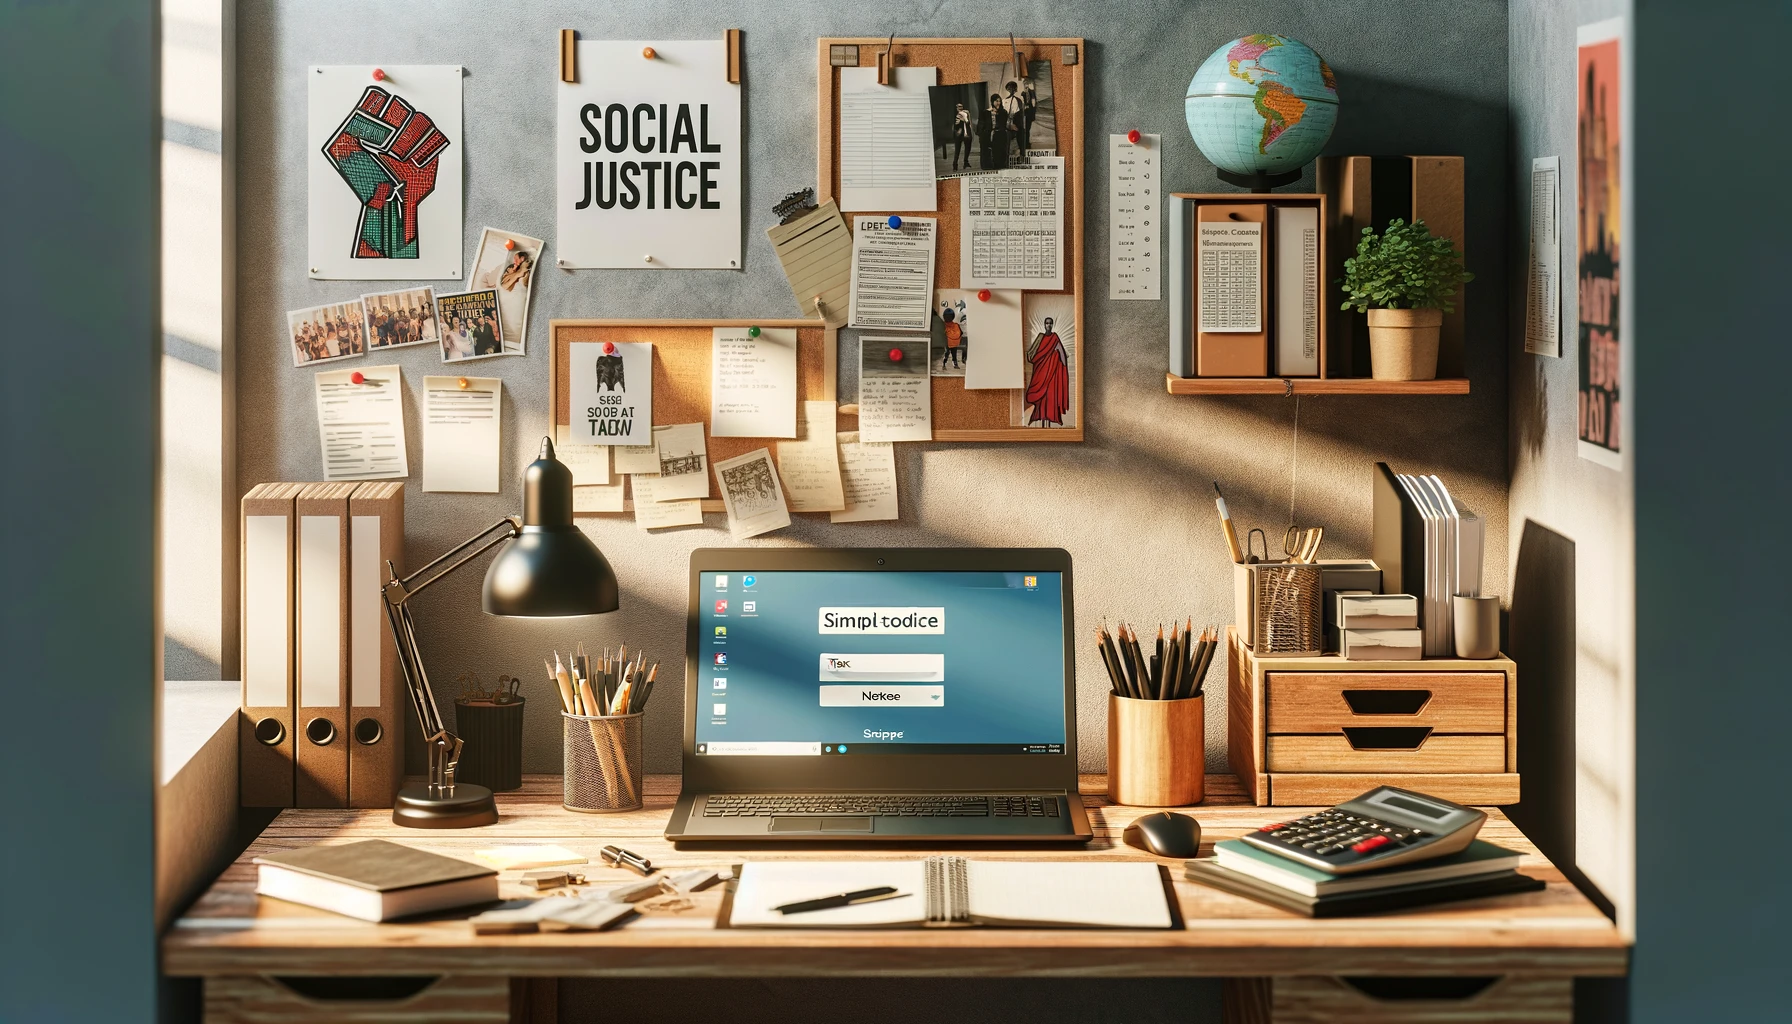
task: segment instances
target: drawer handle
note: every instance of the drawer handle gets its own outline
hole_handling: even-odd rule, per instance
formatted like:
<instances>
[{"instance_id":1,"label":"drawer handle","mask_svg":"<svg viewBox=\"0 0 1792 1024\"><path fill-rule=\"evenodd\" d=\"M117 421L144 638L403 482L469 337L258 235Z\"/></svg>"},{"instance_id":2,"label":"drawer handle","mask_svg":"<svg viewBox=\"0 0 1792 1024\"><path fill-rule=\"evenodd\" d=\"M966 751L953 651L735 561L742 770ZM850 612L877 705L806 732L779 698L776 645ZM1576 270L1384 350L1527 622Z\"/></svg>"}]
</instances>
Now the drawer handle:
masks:
<instances>
[{"instance_id":1,"label":"drawer handle","mask_svg":"<svg viewBox=\"0 0 1792 1024\"><path fill-rule=\"evenodd\" d=\"M1392 1002L1414 1000L1437 1001L1466 1001L1481 995L1499 981L1499 977L1395 977L1367 976L1363 977L1343 977L1338 980L1373 1000L1384 1002Z\"/></svg>"},{"instance_id":2,"label":"drawer handle","mask_svg":"<svg viewBox=\"0 0 1792 1024\"><path fill-rule=\"evenodd\" d=\"M321 1003L346 1002L403 1002L416 997L440 980L440 976L270 976L269 980L305 1000Z\"/></svg>"},{"instance_id":3,"label":"drawer handle","mask_svg":"<svg viewBox=\"0 0 1792 1024\"><path fill-rule=\"evenodd\" d=\"M1430 700L1433 691L1422 689L1355 689L1342 691L1343 698L1353 713L1360 715L1410 715L1418 713Z\"/></svg>"},{"instance_id":4,"label":"drawer handle","mask_svg":"<svg viewBox=\"0 0 1792 1024\"><path fill-rule=\"evenodd\" d=\"M1393 727L1344 727L1343 731L1353 750L1417 750L1433 731L1431 727L1407 726Z\"/></svg>"}]
</instances>

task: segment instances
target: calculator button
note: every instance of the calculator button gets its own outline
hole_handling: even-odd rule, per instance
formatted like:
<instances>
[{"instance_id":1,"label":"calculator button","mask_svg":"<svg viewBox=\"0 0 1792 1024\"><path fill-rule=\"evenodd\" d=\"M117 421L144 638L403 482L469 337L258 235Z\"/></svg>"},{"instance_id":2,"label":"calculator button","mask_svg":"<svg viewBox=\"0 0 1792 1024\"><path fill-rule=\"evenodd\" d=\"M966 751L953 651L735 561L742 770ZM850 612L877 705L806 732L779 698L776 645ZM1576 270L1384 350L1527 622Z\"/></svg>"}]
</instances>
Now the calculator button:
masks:
<instances>
[{"instance_id":1,"label":"calculator button","mask_svg":"<svg viewBox=\"0 0 1792 1024\"><path fill-rule=\"evenodd\" d=\"M1259 829L1260 832L1273 833L1277 833L1286 828L1286 823L1275 823L1277 824L1267 825Z\"/></svg>"},{"instance_id":2,"label":"calculator button","mask_svg":"<svg viewBox=\"0 0 1792 1024\"><path fill-rule=\"evenodd\" d=\"M1355 844L1351 849L1357 853L1368 853L1382 846L1386 845L1389 841L1386 836L1376 835Z\"/></svg>"}]
</instances>

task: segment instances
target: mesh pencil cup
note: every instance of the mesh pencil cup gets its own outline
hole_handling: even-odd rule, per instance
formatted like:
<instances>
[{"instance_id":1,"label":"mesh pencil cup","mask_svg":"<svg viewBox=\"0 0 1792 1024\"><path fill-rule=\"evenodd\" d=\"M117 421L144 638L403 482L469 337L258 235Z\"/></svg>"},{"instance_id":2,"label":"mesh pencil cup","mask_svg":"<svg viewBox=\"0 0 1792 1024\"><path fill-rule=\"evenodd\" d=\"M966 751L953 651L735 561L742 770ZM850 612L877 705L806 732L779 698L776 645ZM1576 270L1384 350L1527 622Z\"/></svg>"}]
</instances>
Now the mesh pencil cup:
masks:
<instances>
[{"instance_id":1,"label":"mesh pencil cup","mask_svg":"<svg viewBox=\"0 0 1792 1024\"><path fill-rule=\"evenodd\" d=\"M599 813L636 810L642 807L642 779L643 713L609 716L578 716L563 712L564 808L573 811Z\"/></svg>"}]
</instances>

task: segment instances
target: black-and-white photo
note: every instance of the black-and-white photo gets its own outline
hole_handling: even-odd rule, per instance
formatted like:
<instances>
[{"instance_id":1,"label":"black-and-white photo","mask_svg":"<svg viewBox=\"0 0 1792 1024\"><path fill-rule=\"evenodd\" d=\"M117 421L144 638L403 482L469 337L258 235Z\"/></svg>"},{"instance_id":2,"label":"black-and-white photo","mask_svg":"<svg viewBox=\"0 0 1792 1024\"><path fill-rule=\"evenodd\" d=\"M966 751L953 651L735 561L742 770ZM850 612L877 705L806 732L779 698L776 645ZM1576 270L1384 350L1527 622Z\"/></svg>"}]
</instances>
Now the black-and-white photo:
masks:
<instances>
[{"instance_id":1,"label":"black-and-white photo","mask_svg":"<svg viewBox=\"0 0 1792 1024\"><path fill-rule=\"evenodd\" d=\"M709 475L704 424L698 423L653 426L659 469L659 478L653 486L657 500L663 501L710 497Z\"/></svg>"},{"instance_id":2,"label":"black-and-white photo","mask_svg":"<svg viewBox=\"0 0 1792 1024\"><path fill-rule=\"evenodd\" d=\"M980 64L981 77L989 90L984 112L987 116L979 120L979 143L990 151L996 169L1019 165L1029 150L1057 153L1056 128L1051 77L1051 62L1032 61L1027 64L1028 78L1020 79L1014 75L1011 62ZM985 121L988 125L988 140L983 135Z\"/></svg>"},{"instance_id":3,"label":"black-and-white photo","mask_svg":"<svg viewBox=\"0 0 1792 1024\"><path fill-rule=\"evenodd\" d=\"M769 459L762 457L727 466L718 466L718 474L734 517L744 519L783 508L783 502L774 469Z\"/></svg>"},{"instance_id":4,"label":"black-and-white photo","mask_svg":"<svg viewBox=\"0 0 1792 1024\"><path fill-rule=\"evenodd\" d=\"M987 106L988 85L984 80L965 84L932 86L928 89L929 95L936 179L946 179L981 172L987 169L980 159L978 124L979 113Z\"/></svg>"}]
</instances>

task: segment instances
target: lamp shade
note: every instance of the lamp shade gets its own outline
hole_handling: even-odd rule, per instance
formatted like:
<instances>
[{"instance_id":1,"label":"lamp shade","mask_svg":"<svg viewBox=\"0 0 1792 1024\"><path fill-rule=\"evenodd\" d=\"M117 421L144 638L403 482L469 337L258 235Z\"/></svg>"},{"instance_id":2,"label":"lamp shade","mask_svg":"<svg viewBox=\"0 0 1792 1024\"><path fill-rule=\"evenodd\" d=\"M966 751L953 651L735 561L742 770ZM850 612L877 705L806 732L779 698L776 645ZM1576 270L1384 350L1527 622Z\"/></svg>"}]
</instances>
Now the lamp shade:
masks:
<instances>
[{"instance_id":1,"label":"lamp shade","mask_svg":"<svg viewBox=\"0 0 1792 1024\"><path fill-rule=\"evenodd\" d=\"M488 568L483 587L483 610L495 615L528 617L573 616L615 611L619 606L618 582L602 552L573 523L573 477L571 471L555 458L552 440L544 437L539 456L524 472L524 521L519 535L506 542Z\"/></svg>"}]
</instances>

